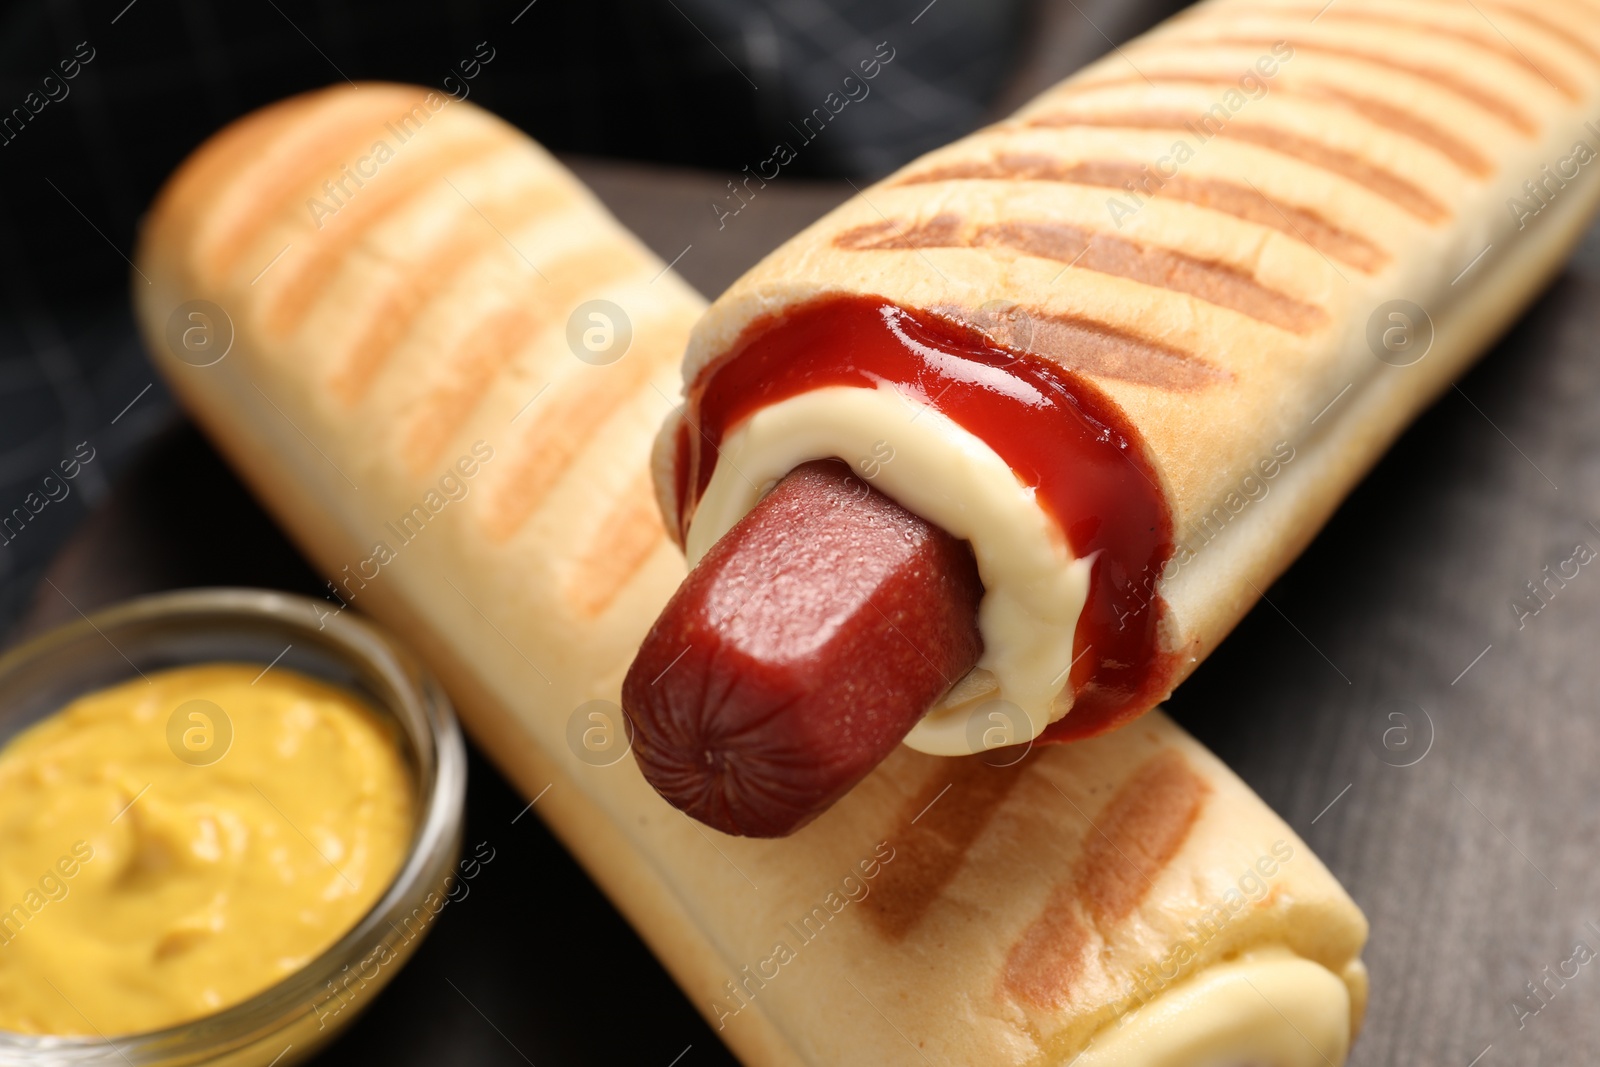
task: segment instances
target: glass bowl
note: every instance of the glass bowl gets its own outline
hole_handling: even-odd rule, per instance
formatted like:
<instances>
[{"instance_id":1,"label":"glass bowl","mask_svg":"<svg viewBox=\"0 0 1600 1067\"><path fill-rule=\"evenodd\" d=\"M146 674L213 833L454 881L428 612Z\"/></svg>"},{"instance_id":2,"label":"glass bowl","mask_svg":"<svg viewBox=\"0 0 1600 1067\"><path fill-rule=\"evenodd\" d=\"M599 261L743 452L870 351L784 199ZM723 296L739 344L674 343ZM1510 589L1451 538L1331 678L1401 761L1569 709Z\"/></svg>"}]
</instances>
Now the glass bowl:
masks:
<instances>
[{"instance_id":1,"label":"glass bowl","mask_svg":"<svg viewBox=\"0 0 1600 1067\"><path fill-rule=\"evenodd\" d=\"M232 1067L286 1067L307 1057L359 1014L411 955L432 925L460 850L466 773L465 751L455 718L444 692L414 657L370 622L346 612L336 614L329 603L274 591L224 588L181 591L129 600L34 638L0 656L0 743L79 696L145 672L211 661L251 662L293 669L356 692L395 723L416 795L417 820L405 859L384 894L352 929L304 967L244 1001L209 1015L158 1031L105 1037L29 1035L0 1031L0 1066L54 1065L228 1065Z\"/></svg>"}]
</instances>

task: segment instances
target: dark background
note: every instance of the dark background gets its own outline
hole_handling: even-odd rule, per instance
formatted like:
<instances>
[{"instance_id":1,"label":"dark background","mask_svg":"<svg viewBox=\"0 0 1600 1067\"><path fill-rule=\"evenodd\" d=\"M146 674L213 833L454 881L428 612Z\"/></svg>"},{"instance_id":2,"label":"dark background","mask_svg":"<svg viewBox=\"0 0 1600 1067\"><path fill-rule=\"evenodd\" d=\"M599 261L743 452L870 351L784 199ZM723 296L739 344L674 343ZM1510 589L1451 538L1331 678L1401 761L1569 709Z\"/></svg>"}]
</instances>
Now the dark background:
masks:
<instances>
[{"instance_id":1,"label":"dark background","mask_svg":"<svg viewBox=\"0 0 1600 1067\"><path fill-rule=\"evenodd\" d=\"M259 584L319 593L322 585L173 406L142 355L127 306L128 263L140 214L169 170L221 123L273 99L349 76L438 84L484 40L496 56L470 84L472 96L556 149L665 260L692 244L678 269L707 295L861 183L996 116L1180 5L1116 0L878 2L682 0L621 4L550 0L502 5L304 4L270 0L117 0L111 4L15 4L0 20L0 118L83 40L96 50L64 101L46 106L0 154L0 512L16 504L81 440L97 450L65 501L52 504L0 553L0 628L16 636L128 595L187 584ZM1497 1066L1594 1063L1600 1032L1600 971L1588 966L1519 1027L1510 1002L1583 941L1600 951L1600 867L1600 699L1600 573L1589 567L1520 630L1510 602L1580 540L1600 550L1600 239L1592 232L1567 271L1511 335L1407 433L1290 572L1173 699L1169 709L1303 835L1372 918L1373 1003L1351 1063ZM639 1063L668 1067L732 1062L726 1051L603 898L533 816L513 821L526 802L474 751L467 840L496 848L468 898L450 906L414 961L319 1063ZM850 106L725 233L710 206L741 167L755 162L882 40L897 51L864 103ZM1404 750L1382 743L1396 709L1409 717Z\"/></svg>"}]
</instances>

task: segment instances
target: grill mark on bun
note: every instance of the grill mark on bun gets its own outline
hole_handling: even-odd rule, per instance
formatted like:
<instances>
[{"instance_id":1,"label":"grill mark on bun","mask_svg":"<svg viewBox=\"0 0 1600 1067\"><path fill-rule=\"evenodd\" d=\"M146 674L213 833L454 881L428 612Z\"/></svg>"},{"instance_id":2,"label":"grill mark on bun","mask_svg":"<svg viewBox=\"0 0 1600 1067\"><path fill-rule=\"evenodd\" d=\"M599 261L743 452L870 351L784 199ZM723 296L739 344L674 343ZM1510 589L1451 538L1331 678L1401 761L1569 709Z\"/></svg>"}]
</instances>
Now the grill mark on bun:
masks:
<instances>
[{"instance_id":1,"label":"grill mark on bun","mask_svg":"<svg viewBox=\"0 0 1600 1067\"><path fill-rule=\"evenodd\" d=\"M1193 353L1141 337L1097 320L1018 306L1003 311L990 308L973 309L950 305L933 306L930 311L976 328L1003 346L1044 358L1069 371L1099 378L1123 381L1173 392L1189 392L1233 381L1233 375Z\"/></svg>"},{"instance_id":2,"label":"grill mark on bun","mask_svg":"<svg viewBox=\"0 0 1600 1067\"><path fill-rule=\"evenodd\" d=\"M579 366L552 384L540 397L527 417L532 421L515 450L496 475L484 502L483 527L487 539L497 544L506 542L539 510L608 418L642 389L653 372L675 365L681 354L681 340L694 319L666 323L637 321L631 346L620 361L604 366ZM654 507L654 489L647 485L639 498ZM608 598L591 600L601 611Z\"/></svg>"},{"instance_id":3,"label":"grill mark on bun","mask_svg":"<svg viewBox=\"0 0 1600 1067\"><path fill-rule=\"evenodd\" d=\"M496 151L512 147L505 139L496 137L437 144L441 146L424 154L419 148L411 159L402 152L330 217L302 255L290 258L280 269L289 275L269 297L262 324L267 333L281 337L294 331L344 266L350 262L351 254L380 223L414 205L421 195L439 191L446 173L471 166Z\"/></svg>"},{"instance_id":4,"label":"grill mark on bun","mask_svg":"<svg viewBox=\"0 0 1600 1067\"><path fill-rule=\"evenodd\" d=\"M1310 334L1329 321L1321 309L1261 284L1248 274L1225 263L1203 259L1062 222L1038 220L1012 220L968 229L958 215L943 214L909 227L887 220L854 228L834 237L835 247L854 250L892 250L943 247L972 248L1003 248L1185 294L1300 335Z\"/></svg>"},{"instance_id":5,"label":"grill mark on bun","mask_svg":"<svg viewBox=\"0 0 1600 1067\"><path fill-rule=\"evenodd\" d=\"M1492 0L1477 0L1480 6L1488 7L1507 14L1541 30L1549 36L1578 51L1593 62L1600 64L1600 50L1588 42L1576 36L1569 27L1562 26L1546 18L1539 12L1515 3L1499 2ZM1579 4L1575 12L1591 16L1592 22L1595 12Z\"/></svg>"},{"instance_id":6,"label":"grill mark on bun","mask_svg":"<svg viewBox=\"0 0 1600 1067\"><path fill-rule=\"evenodd\" d=\"M975 242L962 236L965 226L962 216L946 212L919 222L907 224L888 219L855 227L837 234L832 241L836 248L849 250L905 250L940 247L973 247Z\"/></svg>"},{"instance_id":7,"label":"grill mark on bun","mask_svg":"<svg viewBox=\"0 0 1600 1067\"><path fill-rule=\"evenodd\" d=\"M1483 32L1431 21L1408 12L1400 5L1391 3L1383 12L1377 12L1336 5L1318 14L1318 22L1343 22L1385 28L1400 27L1458 41L1494 54L1543 79L1569 100L1578 101L1582 96L1580 88L1560 71L1540 67L1508 40L1487 26ZM1229 8L1229 15L1262 16L1283 16L1290 13L1299 15L1293 8L1258 5L1242 5ZM1305 5L1305 10L1315 13L1318 4Z\"/></svg>"},{"instance_id":8,"label":"grill mark on bun","mask_svg":"<svg viewBox=\"0 0 1600 1067\"><path fill-rule=\"evenodd\" d=\"M1526 112L1509 101L1445 68L1408 62L1354 46L1314 40L1290 40L1289 44L1297 51L1316 53L1365 62L1388 70L1399 71L1433 83L1484 110L1501 118L1522 134L1530 136L1537 132L1538 126ZM1201 45L1206 44L1234 45L1261 48L1281 42L1283 38L1245 34L1192 38L1189 43ZM1168 38L1173 44L1179 43L1177 38Z\"/></svg>"},{"instance_id":9,"label":"grill mark on bun","mask_svg":"<svg viewBox=\"0 0 1600 1067\"><path fill-rule=\"evenodd\" d=\"M990 160L946 164L901 178L897 184L907 185L962 180L1013 180L1058 182L1124 190L1130 182L1154 190L1156 196L1192 204L1273 229L1338 260L1370 274L1389 262L1388 254L1367 239L1340 227L1312 210L1273 199L1254 187L1214 178L1194 178L1179 174L1165 180L1149 173L1148 167L1124 161L1098 160L1068 163L1044 155L1003 153Z\"/></svg>"},{"instance_id":10,"label":"grill mark on bun","mask_svg":"<svg viewBox=\"0 0 1600 1067\"><path fill-rule=\"evenodd\" d=\"M593 539L577 561L577 565L566 585L566 597L578 613L588 618L597 617L607 609L658 548L666 544L666 533L661 514L655 504L653 481L648 471L642 468L599 525Z\"/></svg>"},{"instance_id":11,"label":"grill mark on bun","mask_svg":"<svg viewBox=\"0 0 1600 1067\"><path fill-rule=\"evenodd\" d=\"M580 454L606 414L628 397L639 383L631 372L648 369L644 360L636 360L624 368L584 368L574 372L577 378L552 386L555 396L540 397L538 418L523 439L517 455L503 472L503 478L484 514L485 533L492 542L502 543L512 537L550 495Z\"/></svg>"},{"instance_id":12,"label":"grill mark on bun","mask_svg":"<svg viewBox=\"0 0 1600 1067\"><path fill-rule=\"evenodd\" d=\"M1009 949L1001 981L1007 993L1038 1008L1056 1010L1066 1005L1091 949L1105 940L1132 914L1185 843L1204 806L1211 788L1178 751L1169 749L1150 758L1129 777L1086 829L1080 853L1070 876L1054 886L1044 908Z\"/></svg>"},{"instance_id":13,"label":"grill mark on bun","mask_svg":"<svg viewBox=\"0 0 1600 1067\"><path fill-rule=\"evenodd\" d=\"M1371 121L1435 149L1473 176L1484 178L1495 170L1492 162L1469 143L1441 127L1413 113L1380 100L1339 87L1314 83L1310 83L1303 88L1290 91L1316 99L1330 100L1346 107Z\"/></svg>"},{"instance_id":14,"label":"grill mark on bun","mask_svg":"<svg viewBox=\"0 0 1600 1067\"><path fill-rule=\"evenodd\" d=\"M1270 95L1314 100L1341 106L1372 122L1437 150L1468 173L1480 177L1490 174L1494 168L1490 160L1464 139L1415 113L1374 98L1335 86L1302 80L1296 84L1272 88ZM1229 72L1175 71L1152 70L1143 78L1121 76L1073 84L1073 96L1107 87L1145 83L1166 84L1235 85L1238 75Z\"/></svg>"},{"instance_id":15,"label":"grill mark on bun","mask_svg":"<svg viewBox=\"0 0 1600 1067\"><path fill-rule=\"evenodd\" d=\"M448 441L459 429L499 371L527 341L537 324L533 316L522 307L510 307L485 317L467 333L448 360L452 372L449 381L433 388L421 401L404 440L402 451L408 470L413 474L423 474Z\"/></svg>"},{"instance_id":16,"label":"grill mark on bun","mask_svg":"<svg viewBox=\"0 0 1600 1067\"><path fill-rule=\"evenodd\" d=\"M459 274L478 258L504 247L500 235L463 215L464 225L453 227L442 239L400 267L400 273L374 301L364 326L331 379L332 391L348 407L358 403L431 301L457 281ZM571 193L563 184L521 190L513 200L477 206L502 232L511 233L538 218L560 213L572 203Z\"/></svg>"},{"instance_id":17,"label":"grill mark on bun","mask_svg":"<svg viewBox=\"0 0 1600 1067\"><path fill-rule=\"evenodd\" d=\"M576 251L545 270L549 280L532 282L525 301L488 315L456 343L444 360L445 378L409 407L413 415L401 449L409 470L414 474L424 474L451 438L459 431L500 373L537 331L562 323L580 296L640 266L644 261L624 245L602 243Z\"/></svg>"},{"instance_id":18,"label":"grill mark on bun","mask_svg":"<svg viewBox=\"0 0 1600 1067\"><path fill-rule=\"evenodd\" d=\"M1443 222L1450 214L1436 198L1412 182L1355 155L1276 126L1231 120L1208 134L1248 143L1298 160L1356 182L1427 223ZM1122 129L1184 130L1205 121L1203 115L1186 116L1182 112L1164 109L1142 109L1100 113L1063 111L1034 118L1028 125L1044 128L1064 128L1076 126Z\"/></svg>"},{"instance_id":19,"label":"grill mark on bun","mask_svg":"<svg viewBox=\"0 0 1600 1067\"><path fill-rule=\"evenodd\" d=\"M252 170L287 134L304 134L310 124L306 116L320 103L316 94L306 94L268 106L235 121L204 143L168 182L151 217L161 216L159 229L175 235L168 244L189 250L197 280L216 290L227 286L225 274L237 260L240 229L259 222L257 211L227 213L222 206L238 195L235 186L252 176ZM194 212L193 203L207 201L205 209Z\"/></svg>"},{"instance_id":20,"label":"grill mark on bun","mask_svg":"<svg viewBox=\"0 0 1600 1067\"><path fill-rule=\"evenodd\" d=\"M369 144L383 132L383 122L396 116L408 101L420 103L424 97L415 92L370 85L364 92L347 94L338 90L307 94L305 107L295 107L294 122L284 123L283 134L267 145L251 144L254 167L234 178L234 185L219 199L230 207L217 215L228 218L232 225L214 240L207 241L203 259L209 276L220 277L233 269L242 256L269 226L283 221L287 214L305 210L301 200L315 180L334 177L340 164L349 161L352 147ZM297 216L309 226L309 215ZM323 195L320 189L310 189L314 195Z\"/></svg>"},{"instance_id":21,"label":"grill mark on bun","mask_svg":"<svg viewBox=\"0 0 1600 1067\"><path fill-rule=\"evenodd\" d=\"M1063 890L1059 888L1051 894L1050 902L1009 951L1002 973L1002 985L1011 996L1038 1007L1054 1009L1063 1006L1082 971L1094 933L1068 899L1063 899Z\"/></svg>"},{"instance_id":22,"label":"grill mark on bun","mask_svg":"<svg viewBox=\"0 0 1600 1067\"><path fill-rule=\"evenodd\" d=\"M902 941L915 927L964 864L967 853L1021 779L1034 757L1030 755L1007 767L995 767L976 756L940 760L916 796L902 808L897 828L887 837L896 847L895 862L882 868L873 892L860 902L878 930L891 941Z\"/></svg>"},{"instance_id":23,"label":"grill mark on bun","mask_svg":"<svg viewBox=\"0 0 1600 1067\"><path fill-rule=\"evenodd\" d=\"M1151 758L1123 785L1096 821L1096 829L1087 836L1074 879L1076 897L1085 904L1092 919L1100 926L1113 926L1127 917L1148 893L1156 876L1169 864L1187 838L1211 788L1178 751L1168 750Z\"/></svg>"},{"instance_id":24,"label":"grill mark on bun","mask_svg":"<svg viewBox=\"0 0 1600 1067\"><path fill-rule=\"evenodd\" d=\"M1062 223L1017 220L986 227L978 233L980 243L995 244L1029 254L1079 266L1183 293L1304 336L1324 326L1329 318L1320 308L1263 285L1231 265L1202 259Z\"/></svg>"}]
</instances>

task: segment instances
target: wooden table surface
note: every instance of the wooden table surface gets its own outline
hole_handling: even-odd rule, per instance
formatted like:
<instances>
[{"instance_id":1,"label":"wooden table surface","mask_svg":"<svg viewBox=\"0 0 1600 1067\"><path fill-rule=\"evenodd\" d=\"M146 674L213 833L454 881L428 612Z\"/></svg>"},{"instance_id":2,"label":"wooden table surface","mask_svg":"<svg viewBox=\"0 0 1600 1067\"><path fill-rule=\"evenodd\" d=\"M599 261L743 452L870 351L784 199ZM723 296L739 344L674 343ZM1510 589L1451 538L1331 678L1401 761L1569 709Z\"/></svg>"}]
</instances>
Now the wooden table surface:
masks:
<instances>
[{"instance_id":1,"label":"wooden table surface","mask_svg":"<svg viewBox=\"0 0 1600 1067\"><path fill-rule=\"evenodd\" d=\"M1372 999L1353 1065L1558 1065L1600 1062L1600 521L1600 370L1594 333L1600 322L1600 242L1593 233L1570 268L1506 339L1405 435L1290 571L1169 703L1175 717L1230 764L1319 854L1371 918ZM498 854L468 898L450 906L414 962L318 1063L636 1063L696 1067L733 1060L617 915L536 820L511 821L523 804L478 753L473 756L468 842L489 841ZM156 589L202 584L262 584L320 594L321 584L192 429L176 425L134 467L53 564L50 579L83 609ZM716 293L775 244L851 193L846 185L778 181L719 229L709 203L721 194L724 176L571 161L621 219L703 292ZM72 607L43 585L24 629L33 630L74 616ZM1542 607L1526 587L1563 567L1572 578L1549 582Z\"/></svg>"}]
</instances>

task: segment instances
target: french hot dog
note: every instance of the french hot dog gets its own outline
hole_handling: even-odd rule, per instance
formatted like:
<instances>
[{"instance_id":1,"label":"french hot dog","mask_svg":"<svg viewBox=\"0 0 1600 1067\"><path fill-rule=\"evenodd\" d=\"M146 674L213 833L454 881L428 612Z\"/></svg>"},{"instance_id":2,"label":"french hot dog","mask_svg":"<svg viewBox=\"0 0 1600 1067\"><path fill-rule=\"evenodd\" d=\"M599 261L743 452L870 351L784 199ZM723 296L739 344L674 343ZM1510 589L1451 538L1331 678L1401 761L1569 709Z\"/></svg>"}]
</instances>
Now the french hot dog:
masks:
<instances>
[{"instance_id":1,"label":"french hot dog","mask_svg":"<svg viewBox=\"0 0 1600 1067\"><path fill-rule=\"evenodd\" d=\"M701 299L609 216L569 173L523 135L475 107L415 87L363 84L299 96L241 119L195 151L148 212L132 286L150 356L192 416L333 585L326 609L368 611L408 640L445 683L467 726L650 945L721 1039L752 1065L851 1063L1180 1067L1199 1061L1306 1067L1342 1064L1365 1005L1364 918L1308 847L1227 768L1160 714L1082 745L947 761L900 747L836 805L783 841L720 836L671 809L640 775L622 740L598 759L584 745L598 707L615 707L621 680L647 628L684 577L683 559L663 532L645 473L654 427ZM610 363L580 358L565 327L576 311L604 298L632 319L633 345ZM381 140L396 152L319 228L306 203ZM188 330L224 343L190 350ZM529 896L559 921L562 902Z\"/></svg>"},{"instance_id":2,"label":"french hot dog","mask_svg":"<svg viewBox=\"0 0 1600 1067\"><path fill-rule=\"evenodd\" d=\"M905 743L930 754L962 755L992 744L1075 740L1122 725L1157 704L1222 640L1404 426L1486 348L1552 275L1594 211L1600 184L1582 163L1599 151L1600 12L1565 4L1560 28L1528 0L1495 7L1433 0L1409 6L1211 0L1050 90L1008 119L910 164L848 202L771 254L719 298L695 327L683 365L684 402L657 438L657 492L668 526L697 572L722 566L713 546L794 465L829 456L874 471L873 487L972 547L982 585L980 661L910 728ZM1012 708L1007 731L984 727L996 700ZM717 764L709 742L695 766Z\"/></svg>"}]
</instances>

